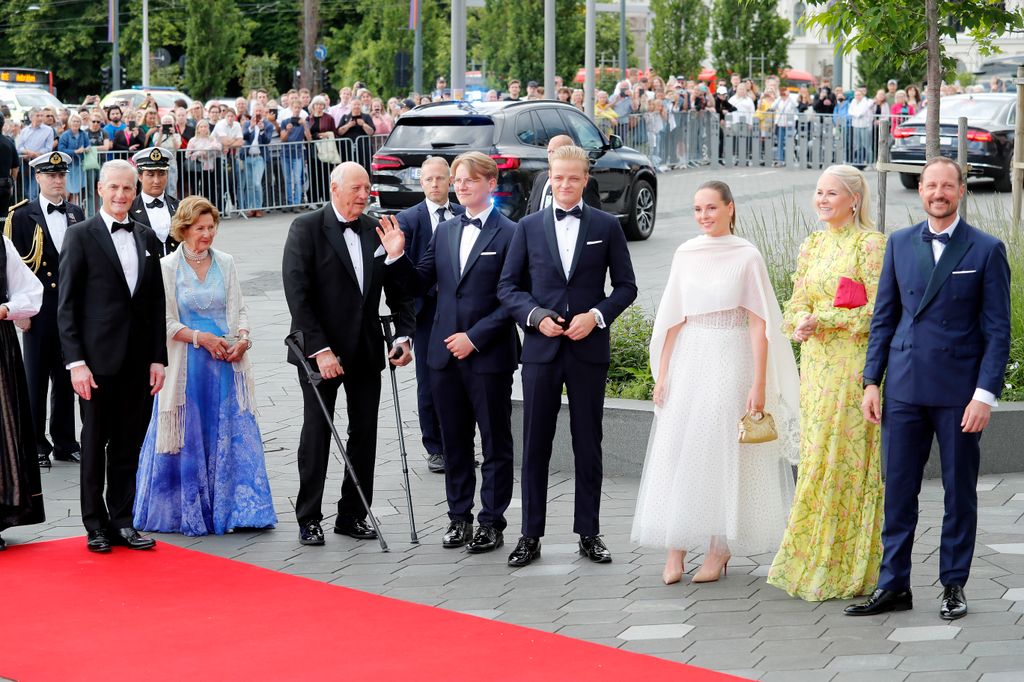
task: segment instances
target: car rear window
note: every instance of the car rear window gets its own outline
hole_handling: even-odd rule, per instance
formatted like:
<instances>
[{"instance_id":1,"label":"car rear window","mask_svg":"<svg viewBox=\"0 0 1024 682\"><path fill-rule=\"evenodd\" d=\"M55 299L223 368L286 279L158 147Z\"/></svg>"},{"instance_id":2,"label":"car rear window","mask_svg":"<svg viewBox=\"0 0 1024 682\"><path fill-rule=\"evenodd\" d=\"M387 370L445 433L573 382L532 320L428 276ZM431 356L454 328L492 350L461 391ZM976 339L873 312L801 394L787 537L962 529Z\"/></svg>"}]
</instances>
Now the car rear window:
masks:
<instances>
[{"instance_id":1,"label":"car rear window","mask_svg":"<svg viewBox=\"0 0 1024 682\"><path fill-rule=\"evenodd\" d=\"M975 99L970 97L961 99L943 99L940 106L940 118L944 121L956 121L959 117L963 116L968 118L969 123L979 123L993 120L1000 111L1005 106L1005 102L991 99ZM923 110L907 121L911 123L925 123L926 110Z\"/></svg>"},{"instance_id":2,"label":"car rear window","mask_svg":"<svg viewBox=\"0 0 1024 682\"><path fill-rule=\"evenodd\" d=\"M494 127L491 118L466 116L452 117L423 117L415 116L399 119L387 142L387 146L401 148L436 149L456 147L488 148L493 145Z\"/></svg>"}]
</instances>

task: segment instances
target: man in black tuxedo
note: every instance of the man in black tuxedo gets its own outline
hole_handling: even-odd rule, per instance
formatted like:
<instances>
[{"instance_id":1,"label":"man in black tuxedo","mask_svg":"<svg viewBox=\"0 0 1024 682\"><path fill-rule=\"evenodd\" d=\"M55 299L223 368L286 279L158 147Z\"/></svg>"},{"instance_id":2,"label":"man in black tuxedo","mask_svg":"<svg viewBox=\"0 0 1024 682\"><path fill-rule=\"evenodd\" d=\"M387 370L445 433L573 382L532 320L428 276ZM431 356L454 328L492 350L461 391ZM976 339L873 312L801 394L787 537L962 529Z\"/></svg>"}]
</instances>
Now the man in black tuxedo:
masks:
<instances>
[{"instance_id":1,"label":"man in black tuxedo","mask_svg":"<svg viewBox=\"0 0 1024 682\"><path fill-rule=\"evenodd\" d=\"M526 214L534 213L544 208L548 208L552 202L552 190L548 171L542 171L536 175L528 201ZM587 205L597 209L602 208L598 185L596 179L588 174L588 178L583 195L583 200ZM550 138L547 148L549 163L552 155L558 148L575 144L572 138L567 135L561 134Z\"/></svg>"},{"instance_id":2,"label":"man in black tuxedo","mask_svg":"<svg viewBox=\"0 0 1024 682\"><path fill-rule=\"evenodd\" d=\"M423 201L397 214L397 222L405 236L405 252L413 263L419 263L426 252L439 223L466 213L461 205L449 202L450 171L447 161L441 157L428 157L421 166L420 183L425 195ZM444 474L445 466L441 433L431 394L427 357L427 352L437 301L437 289L433 286L422 295L414 298L414 307L416 311L416 329L414 339L418 415L423 445L428 455L428 467L431 472Z\"/></svg>"},{"instance_id":3,"label":"man in black tuxedo","mask_svg":"<svg viewBox=\"0 0 1024 682\"><path fill-rule=\"evenodd\" d=\"M162 388L167 360L164 292L160 262L162 246L152 230L132 220L129 211L136 192L137 172L128 161L116 160L102 165L97 188L103 204L98 214L67 232L60 259L58 322L62 346L74 389L83 402L81 501L83 522L88 534L87 548L94 552L109 552L113 543L136 549L150 549L156 542L141 536L131 525L139 454L152 410L153 398Z\"/></svg>"},{"instance_id":4,"label":"man in black tuxedo","mask_svg":"<svg viewBox=\"0 0 1024 682\"><path fill-rule=\"evenodd\" d=\"M405 236L394 219L384 218L378 231L389 254L387 274L397 278L416 293L437 287L437 312L427 348L430 381L438 411L446 456L446 488L450 522L441 544L451 549L467 544L469 553L488 552L503 546L504 516L513 492L513 442L511 430L511 378L518 364L519 341L515 326L497 298L497 283L516 225L492 206L491 196L497 184L498 170L495 160L477 151L459 155L453 163L455 191L467 213L440 224L423 258L414 263L406 250L404 258ZM472 531L474 494L476 488L474 442L477 425L483 442L481 504L476 535Z\"/></svg>"},{"instance_id":5,"label":"man in black tuxedo","mask_svg":"<svg viewBox=\"0 0 1024 682\"><path fill-rule=\"evenodd\" d=\"M336 166L331 175L331 201L320 209L300 216L292 223L284 248L282 271L286 298L292 318L291 329L303 331L308 363L325 379L318 388L329 411L333 414L339 388L344 387L349 421L347 452L368 500L371 504L382 369L385 369L383 332L379 320L379 300L384 288L398 336L389 354L392 364L402 367L413 360L408 339L416 331L412 303L397 284L384 282L385 251L375 231L375 222L363 214L370 191L369 175L358 163L346 162ZM298 453L300 481L295 510L300 527L300 543L307 545L324 545L321 508L331 436L315 394L316 388L306 383L304 370L299 369L304 411ZM376 539L376 532L365 522L366 514L349 471L345 473L334 532L359 539ZM290 355L287 360L297 366L298 360Z\"/></svg>"},{"instance_id":6,"label":"man in black tuxedo","mask_svg":"<svg viewBox=\"0 0 1024 682\"><path fill-rule=\"evenodd\" d=\"M138 152L132 157L140 176L141 191L132 203L130 214L134 220L145 225L153 230L162 244L162 255L166 255L175 250L179 243L170 236L171 221L179 203L177 199L165 193L168 180L169 167L172 160L171 152L159 147L149 147Z\"/></svg>"},{"instance_id":7,"label":"man in black tuxedo","mask_svg":"<svg viewBox=\"0 0 1024 682\"><path fill-rule=\"evenodd\" d=\"M524 402L524 438L521 483L523 520L522 536L507 562L512 566L525 566L540 556L540 540L545 530L548 470L563 386L567 389L576 476L574 520L574 532L580 535L579 552L598 563L611 562L611 554L599 536L599 512L602 477L602 422L604 391L610 359L609 326L638 295L626 239L616 217L585 205L582 198L588 177L589 159L584 149L566 145L551 155L550 172L554 199L552 208L523 217L510 246L498 288L499 300L525 331L522 374ZM612 284L611 294L604 293L607 274Z\"/></svg>"},{"instance_id":8,"label":"man in black tuxedo","mask_svg":"<svg viewBox=\"0 0 1024 682\"><path fill-rule=\"evenodd\" d=\"M36 200L20 202L7 217L5 233L12 241L25 262L43 284L44 292L42 308L36 316L16 323L23 331L23 350L37 452L40 466L50 467L50 453L57 461L80 462L80 448L75 434L74 395L69 375L64 366L57 323L59 258L68 228L85 220L83 209L65 201L66 178L72 158L64 152L36 156L30 163L40 191ZM48 387L50 396L50 433L53 443L47 438L47 401Z\"/></svg>"}]
</instances>

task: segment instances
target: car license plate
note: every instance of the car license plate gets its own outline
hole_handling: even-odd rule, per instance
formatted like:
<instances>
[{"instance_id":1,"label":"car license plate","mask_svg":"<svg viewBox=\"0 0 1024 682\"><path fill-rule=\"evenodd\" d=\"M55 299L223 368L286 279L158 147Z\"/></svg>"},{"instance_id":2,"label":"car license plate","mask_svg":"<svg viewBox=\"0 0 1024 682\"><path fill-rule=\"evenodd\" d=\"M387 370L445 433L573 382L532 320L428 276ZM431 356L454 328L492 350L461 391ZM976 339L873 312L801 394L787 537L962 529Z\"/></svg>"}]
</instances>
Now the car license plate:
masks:
<instances>
[{"instance_id":1,"label":"car license plate","mask_svg":"<svg viewBox=\"0 0 1024 682\"><path fill-rule=\"evenodd\" d=\"M412 179L417 180L420 178L421 174L421 168L417 167L414 167L410 170L412 170L411 175Z\"/></svg>"},{"instance_id":2,"label":"car license plate","mask_svg":"<svg viewBox=\"0 0 1024 682\"><path fill-rule=\"evenodd\" d=\"M955 144L953 137L945 136L940 137L940 146L951 146Z\"/></svg>"}]
</instances>

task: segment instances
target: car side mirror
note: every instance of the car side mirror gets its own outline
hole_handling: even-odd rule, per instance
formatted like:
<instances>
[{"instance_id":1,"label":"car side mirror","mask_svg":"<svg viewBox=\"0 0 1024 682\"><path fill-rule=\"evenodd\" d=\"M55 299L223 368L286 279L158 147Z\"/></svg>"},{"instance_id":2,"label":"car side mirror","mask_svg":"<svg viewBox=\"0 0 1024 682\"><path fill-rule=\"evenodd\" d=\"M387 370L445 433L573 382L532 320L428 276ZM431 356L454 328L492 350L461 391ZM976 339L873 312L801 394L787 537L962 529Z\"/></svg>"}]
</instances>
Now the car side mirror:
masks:
<instances>
[{"instance_id":1,"label":"car side mirror","mask_svg":"<svg viewBox=\"0 0 1024 682\"><path fill-rule=\"evenodd\" d=\"M609 148L613 150L623 148L623 143L621 137L615 134L609 134Z\"/></svg>"}]
</instances>

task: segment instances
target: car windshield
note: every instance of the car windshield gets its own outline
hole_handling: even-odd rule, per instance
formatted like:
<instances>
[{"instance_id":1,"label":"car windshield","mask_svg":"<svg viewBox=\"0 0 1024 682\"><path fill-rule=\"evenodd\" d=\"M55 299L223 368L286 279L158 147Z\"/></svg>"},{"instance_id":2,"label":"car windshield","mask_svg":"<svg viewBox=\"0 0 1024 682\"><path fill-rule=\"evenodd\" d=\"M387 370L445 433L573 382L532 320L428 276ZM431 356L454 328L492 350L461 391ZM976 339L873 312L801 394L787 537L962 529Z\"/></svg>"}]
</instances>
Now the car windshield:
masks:
<instances>
[{"instance_id":1,"label":"car windshield","mask_svg":"<svg viewBox=\"0 0 1024 682\"><path fill-rule=\"evenodd\" d=\"M453 117L425 117L415 116L400 118L387 142L387 146L400 148L433 149L456 147L489 148L493 142L493 122L489 118L465 116Z\"/></svg>"},{"instance_id":2,"label":"car windshield","mask_svg":"<svg viewBox=\"0 0 1024 682\"><path fill-rule=\"evenodd\" d=\"M943 122L954 122L961 116L967 117L970 124L993 120L1001 109L1005 106L1005 102L994 99L977 99L969 97L954 99L943 99L940 108L940 117ZM924 124L927 109L924 109L911 118L907 122L911 124Z\"/></svg>"},{"instance_id":3,"label":"car windshield","mask_svg":"<svg viewBox=\"0 0 1024 682\"><path fill-rule=\"evenodd\" d=\"M162 108L173 108L176 99L187 99L182 93L173 91L153 91L150 93L156 101L158 106Z\"/></svg>"},{"instance_id":4,"label":"car windshield","mask_svg":"<svg viewBox=\"0 0 1024 682\"><path fill-rule=\"evenodd\" d=\"M41 91L37 92L18 92L15 96L20 107L24 109L35 107L62 107L61 103L54 97L48 93Z\"/></svg>"}]
</instances>

